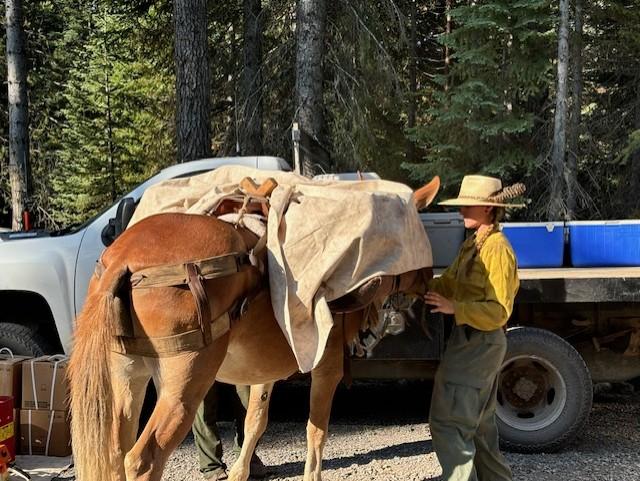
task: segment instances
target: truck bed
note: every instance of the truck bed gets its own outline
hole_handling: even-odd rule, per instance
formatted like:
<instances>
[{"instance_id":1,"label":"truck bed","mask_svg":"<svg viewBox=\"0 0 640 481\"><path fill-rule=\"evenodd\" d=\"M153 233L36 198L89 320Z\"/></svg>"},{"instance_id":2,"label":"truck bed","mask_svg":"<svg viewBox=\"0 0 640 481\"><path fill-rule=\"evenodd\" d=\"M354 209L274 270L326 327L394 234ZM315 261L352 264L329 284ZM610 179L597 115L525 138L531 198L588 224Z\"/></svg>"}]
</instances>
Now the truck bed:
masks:
<instances>
[{"instance_id":1,"label":"truck bed","mask_svg":"<svg viewBox=\"0 0 640 481\"><path fill-rule=\"evenodd\" d=\"M582 268L568 267L566 268L549 268L527 269L519 269L519 276L521 280L548 279L601 279L620 278L624 279L629 278L640 278L640 267L614 267Z\"/></svg>"},{"instance_id":2,"label":"truck bed","mask_svg":"<svg viewBox=\"0 0 640 481\"><path fill-rule=\"evenodd\" d=\"M566 268L519 269L519 274L521 285L516 299L516 303L592 303L615 302L640 302L640 267L617 267L583 268L566 267ZM438 268L433 270L436 276L440 275L444 269Z\"/></svg>"},{"instance_id":3,"label":"truck bed","mask_svg":"<svg viewBox=\"0 0 640 481\"><path fill-rule=\"evenodd\" d=\"M547 303L551 302L568 303L640 302L640 267L575 268L567 268L531 269L520 269L519 274L521 281L521 286L515 302L522 303Z\"/></svg>"}]
</instances>

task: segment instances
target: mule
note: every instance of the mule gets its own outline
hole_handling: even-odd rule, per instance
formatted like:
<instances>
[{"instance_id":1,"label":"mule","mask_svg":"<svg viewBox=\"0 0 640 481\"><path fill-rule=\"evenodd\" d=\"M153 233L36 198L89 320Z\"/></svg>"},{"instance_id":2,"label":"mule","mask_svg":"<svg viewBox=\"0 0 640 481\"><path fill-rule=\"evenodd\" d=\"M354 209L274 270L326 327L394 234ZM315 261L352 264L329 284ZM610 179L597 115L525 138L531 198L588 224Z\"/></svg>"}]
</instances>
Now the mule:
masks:
<instances>
[{"instance_id":1,"label":"mule","mask_svg":"<svg viewBox=\"0 0 640 481\"><path fill-rule=\"evenodd\" d=\"M73 450L78 481L160 481L168 457L189 431L197 408L216 378L224 382L253 385L245 426L245 440L239 459L230 472L231 479L246 481L250 457L265 428L268 403L274 382L297 372L296 360L273 314L267 287L261 289L261 274L256 266L238 261L258 242L253 234L211 217L176 214L160 214L143 220L126 230L102 255L103 270L91 280L87 300L77 322L74 347L69 368L70 377ZM203 313L187 287L155 287L151 289L129 289L131 274L157 265L182 263L187 260L231 255L237 256L236 271L201 283L208 301L206 319L217 319L230 311L240 300L259 292L249 304L247 312L224 333L203 346L171 355L122 353L113 347L122 325L122 316L129 314L134 337L171 338L181 332L196 332L202 327ZM305 468L305 481L320 481L322 452L326 438L329 415L336 387L343 375L344 345L357 334L364 317L364 308L337 316L321 361L312 372L310 415L307 429L308 453ZM414 271L381 281L373 297L381 299L393 291L424 293L430 270ZM146 387L152 378L159 395L156 405L141 435L136 439L139 418ZM415 193L416 204L423 205L433 200L440 182L432 182ZM128 297L128 305L123 309L122 296Z\"/></svg>"}]
</instances>

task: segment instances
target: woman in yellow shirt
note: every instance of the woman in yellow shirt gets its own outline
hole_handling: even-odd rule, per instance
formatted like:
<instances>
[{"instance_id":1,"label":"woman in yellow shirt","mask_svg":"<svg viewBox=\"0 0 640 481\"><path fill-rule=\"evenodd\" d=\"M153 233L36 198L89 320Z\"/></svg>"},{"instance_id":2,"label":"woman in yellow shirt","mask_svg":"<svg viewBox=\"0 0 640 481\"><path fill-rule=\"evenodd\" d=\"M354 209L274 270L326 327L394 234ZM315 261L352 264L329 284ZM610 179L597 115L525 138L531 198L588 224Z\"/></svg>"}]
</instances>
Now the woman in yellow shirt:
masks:
<instances>
[{"instance_id":1,"label":"woman in yellow shirt","mask_svg":"<svg viewBox=\"0 0 640 481\"><path fill-rule=\"evenodd\" d=\"M456 259L439 278L433 279L425 296L425 302L433 306L432 312L455 315L455 324L436 375L430 410L430 426L434 448L443 470L442 481L512 481L511 471L500 452L495 417L498 376L506 351L506 340L504 328L512 312L514 301L519 285L515 255L507 239L497 228L505 207L522 207L503 202L525 192L522 184L503 189L500 179L481 176L464 176L458 197L441 203L441 205L459 206L466 228L475 230L475 234L464 242Z\"/></svg>"}]
</instances>

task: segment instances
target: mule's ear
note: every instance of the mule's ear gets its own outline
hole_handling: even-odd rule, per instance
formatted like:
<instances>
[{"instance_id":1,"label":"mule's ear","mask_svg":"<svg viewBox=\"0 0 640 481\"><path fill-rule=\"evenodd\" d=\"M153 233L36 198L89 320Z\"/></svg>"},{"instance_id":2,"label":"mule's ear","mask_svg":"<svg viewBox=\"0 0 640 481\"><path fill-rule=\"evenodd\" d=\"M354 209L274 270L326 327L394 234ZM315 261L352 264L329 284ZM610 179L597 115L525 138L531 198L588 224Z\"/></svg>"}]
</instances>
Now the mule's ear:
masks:
<instances>
[{"instance_id":1,"label":"mule's ear","mask_svg":"<svg viewBox=\"0 0 640 481\"><path fill-rule=\"evenodd\" d=\"M439 176L434 176L432 180L427 184L414 192L414 202L418 211L429 206L437 194L440 187L440 180Z\"/></svg>"}]
</instances>

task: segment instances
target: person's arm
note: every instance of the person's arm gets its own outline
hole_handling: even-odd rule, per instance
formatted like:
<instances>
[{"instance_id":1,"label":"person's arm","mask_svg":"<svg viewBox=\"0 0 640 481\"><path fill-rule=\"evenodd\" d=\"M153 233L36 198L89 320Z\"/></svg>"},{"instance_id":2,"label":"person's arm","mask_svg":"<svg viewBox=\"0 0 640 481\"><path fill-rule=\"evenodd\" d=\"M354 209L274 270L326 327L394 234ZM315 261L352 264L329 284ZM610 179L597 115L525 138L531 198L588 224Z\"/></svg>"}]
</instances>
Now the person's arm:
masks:
<instances>
[{"instance_id":1,"label":"person's arm","mask_svg":"<svg viewBox=\"0 0 640 481\"><path fill-rule=\"evenodd\" d=\"M516 261L512 252L505 244L500 243L495 245L486 246L479 255L486 268L488 277L485 288L486 300L475 302L454 302L454 312L457 325L466 324L483 331L490 331L504 326L512 313L515 295L519 286Z\"/></svg>"}]
</instances>

